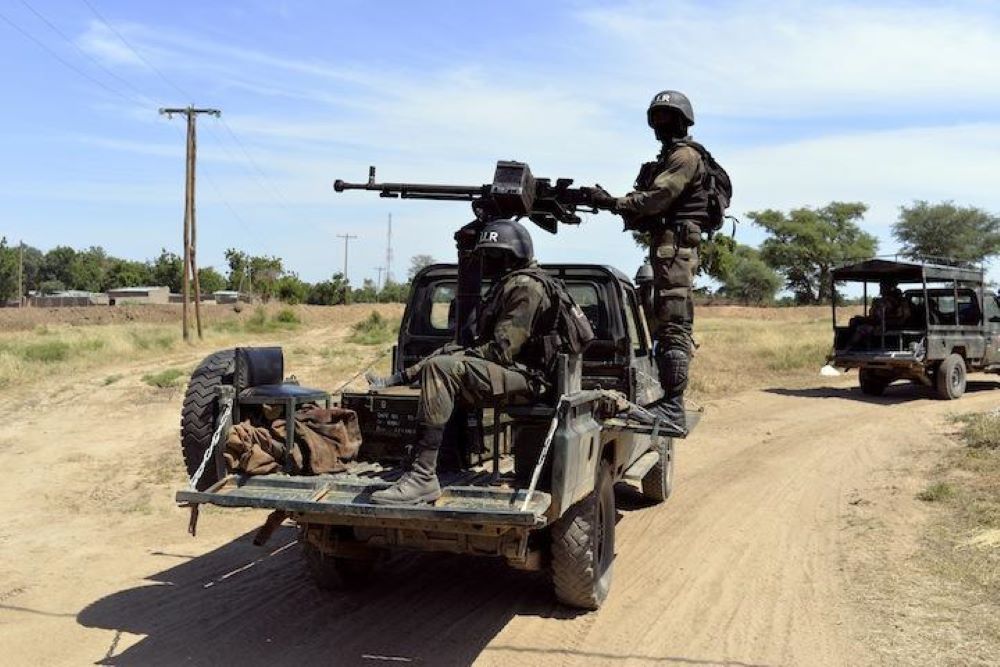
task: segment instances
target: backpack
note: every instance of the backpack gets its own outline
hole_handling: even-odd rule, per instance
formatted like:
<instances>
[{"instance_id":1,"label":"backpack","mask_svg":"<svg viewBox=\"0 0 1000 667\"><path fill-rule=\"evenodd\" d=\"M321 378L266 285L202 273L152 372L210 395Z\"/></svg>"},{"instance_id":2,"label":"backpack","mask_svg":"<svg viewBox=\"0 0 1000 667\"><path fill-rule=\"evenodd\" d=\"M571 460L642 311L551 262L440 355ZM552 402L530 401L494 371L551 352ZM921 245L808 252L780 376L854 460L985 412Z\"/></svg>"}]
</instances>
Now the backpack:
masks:
<instances>
[{"instance_id":1,"label":"backpack","mask_svg":"<svg viewBox=\"0 0 1000 667\"><path fill-rule=\"evenodd\" d=\"M703 179L703 184L708 197L708 222L704 231L710 236L721 229L726 219L726 211L730 204L732 196L732 184L729 175L704 146L688 138L675 144L688 146L696 150L702 158L705 167Z\"/></svg>"},{"instance_id":2,"label":"backpack","mask_svg":"<svg viewBox=\"0 0 1000 667\"><path fill-rule=\"evenodd\" d=\"M527 275L541 281L552 303L554 314L552 325L552 333L547 336L544 346L544 364L550 368L554 366L556 355L560 353L581 354L596 336L589 320L567 289L562 280L554 278L543 269L535 267L512 271L508 276Z\"/></svg>"}]
</instances>

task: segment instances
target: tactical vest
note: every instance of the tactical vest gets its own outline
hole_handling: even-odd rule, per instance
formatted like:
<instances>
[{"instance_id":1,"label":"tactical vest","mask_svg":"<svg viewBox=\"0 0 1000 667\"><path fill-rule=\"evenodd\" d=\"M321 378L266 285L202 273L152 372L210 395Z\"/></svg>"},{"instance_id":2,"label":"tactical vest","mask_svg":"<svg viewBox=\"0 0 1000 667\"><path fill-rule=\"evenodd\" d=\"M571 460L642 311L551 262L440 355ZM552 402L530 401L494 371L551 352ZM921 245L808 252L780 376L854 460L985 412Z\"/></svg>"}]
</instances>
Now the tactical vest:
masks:
<instances>
[{"instance_id":1,"label":"tactical vest","mask_svg":"<svg viewBox=\"0 0 1000 667\"><path fill-rule=\"evenodd\" d=\"M638 221L647 228L642 229L637 225L639 231L654 231L662 225L674 226L683 221L690 220L702 227L708 223L708 193L705 187L703 175L705 168L704 161L702 161L695 175L665 213ZM678 141L663 149L657 160L643 164L635 183L634 190L643 191L651 189L657 176L664 172L670 155L686 145L683 141Z\"/></svg>"},{"instance_id":2,"label":"tactical vest","mask_svg":"<svg viewBox=\"0 0 1000 667\"><path fill-rule=\"evenodd\" d=\"M480 312L478 334L481 338L488 332L491 336L501 311L503 287L510 280L522 275L529 276L540 282L550 303L546 311L538 317L533 331L514 360L516 364L547 375L554 371L557 355L562 352L581 353L595 337L591 324L560 280L555 279L540 267L534 266L509 272L504 278L493 285L486 296L484 306Z\"/></svg>"}]
</instances>

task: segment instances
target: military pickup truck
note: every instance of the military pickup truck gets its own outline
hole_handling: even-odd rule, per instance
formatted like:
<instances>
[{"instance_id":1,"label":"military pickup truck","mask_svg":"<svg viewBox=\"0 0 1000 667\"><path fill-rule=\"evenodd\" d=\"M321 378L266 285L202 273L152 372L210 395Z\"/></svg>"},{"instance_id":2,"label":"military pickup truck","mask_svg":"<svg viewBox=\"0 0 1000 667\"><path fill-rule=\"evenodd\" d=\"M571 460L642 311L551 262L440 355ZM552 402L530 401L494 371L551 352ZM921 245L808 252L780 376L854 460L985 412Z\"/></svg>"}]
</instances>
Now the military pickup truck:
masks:
<instances>
[{"instance_id":1,"label":"military pickup truck","mask_svg":"<svg viewBox=\"0 0 1000 667\"><path fill-rule=\"evenodd\" d=\"M549 569L557 600L578 608L597 609L611 586L615 545L615 484L633 482L651 503L662 503L672 494L675 435L659 422L633 418L608 404L611 391L638 407L662 397L639 290L620 271L600 265L545 265L550 274L562 279L593 325L597 337L581 356L561 356L552 398L535 404L492 406L456 416L448 426L438 468L443 494L434 504L397 507L369 503L370 492L386 487L400 475L408 444L413 443L418 389L411 386L342 394L340 404L357 412L363 440L358 458L343 473L302 476L281 473L245 477L226 470L218 448L212 451L212 434L223 434L228 427L227 397L238 405L246 389L234 385L233 350L213 354L194 372L187 391L182 422L182 445L193 487L176 493L177 502L191 507L194 520L198 504L273 509L262 535L287 518L297 523L306 565L320 588L356 586L365 580L381 556L393 549L452 552L504 558L512 567L530 570ZM437 264L416 275L393 353L393 369L401 369L455 338L454 304L458 285L457 265ZM698 415L690 412L687 427L692 429Z\"/></svg>"},{"instance_id":2,"label":"military pickup truck","mask_svg":"<svg viewBox=\"0 0 1000 667\"><path fill-rule=\"evenodd\" d=\"M896 380L906 380L933 388L940 399L958 399L965 392L967 371L1000 372L1000 305L995 294L985 289L982 269L970 267L876 259L836 267L832 272L832 283L861 283L865 314L854 318L848 323L838 323L836 298L833 304L834 346L828 362L835 367L859 370L860 390L867 395L879 396ZM869 308L869 288L871 284L886 290L899 290L905 307L898 309L904 317L896 321L888 320L883 309Z\"/></svg>"}]
</instances>

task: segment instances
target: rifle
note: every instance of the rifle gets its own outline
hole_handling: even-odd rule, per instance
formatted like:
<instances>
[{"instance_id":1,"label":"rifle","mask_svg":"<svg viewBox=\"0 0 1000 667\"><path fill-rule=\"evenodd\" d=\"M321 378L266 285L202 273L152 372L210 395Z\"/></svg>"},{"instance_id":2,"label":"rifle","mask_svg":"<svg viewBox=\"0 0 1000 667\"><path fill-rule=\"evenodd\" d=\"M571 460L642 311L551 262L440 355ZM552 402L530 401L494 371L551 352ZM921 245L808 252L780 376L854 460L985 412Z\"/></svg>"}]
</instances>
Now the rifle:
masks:
<instances>
[{"instance_id":1,"label":"rifle","mask_svg":"<svg viewBox=\"0 0 1000 667\"><path fill-rule=\"evenodd\" d=\"M540 227L555 234L559 223L576 225L581 223L578 211L597 213L598 209L592 203L592 187L572 188L573 179L558 178L553 186L549 178L534 178L527 163L512 161L497 161L493 182L478 186L442 185L407 183L378 183L375 179L375 166L370 167L367 183L351 183L338 179L334 183L334 191L359 190L379 191L381 197L446 201L470 201L478 222L485 222L496 219L526 217Z\"/></svg>"}]
</instances>

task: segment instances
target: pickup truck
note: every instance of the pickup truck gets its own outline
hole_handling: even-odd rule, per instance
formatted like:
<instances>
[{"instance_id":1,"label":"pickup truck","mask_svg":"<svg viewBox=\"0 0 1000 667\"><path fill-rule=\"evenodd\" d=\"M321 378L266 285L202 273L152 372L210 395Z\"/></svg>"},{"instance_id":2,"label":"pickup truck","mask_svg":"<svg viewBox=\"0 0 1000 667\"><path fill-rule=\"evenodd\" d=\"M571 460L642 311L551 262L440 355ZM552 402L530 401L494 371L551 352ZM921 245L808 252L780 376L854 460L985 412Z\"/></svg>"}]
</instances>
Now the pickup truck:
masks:
<instances>
[{"instance_id":1,"label":"pickup truck","mask_svg":"<svg viewBox=\"0 0 1000 667\"><path fill-rule=\"evenodd\" d=\"M556 264L542 267L563 281L591 322L597 337L581 356L561 355L551 399L532 404L495 406L456 415L447 428L439 472L443 495L435 504L397 507L371 504L367 496L397 479L414 435L418 388L408 386L341 394L340 406L356 411L363 438L360 454L342 473L305 476L281 473L253 476L237 475L225 469L207 434L225 432L223 402L233 395L233 350L221 351L207 358L192 376L185 398L181 437L189 474L195 475L200 463L204 474L175 498L195 515L198 505L263 508L274 511L261 533L289 518L297 524L305 563L320 588L359 586L388 549L438 551L499 557L515 568L550 571L555 594L562 604L596 610L607 596L612 579L615 547L615 484L632 482L652 504L666 501L673 487L674 438L682 435L660 425L608 407L612 393L635 406L646 406L662 396L640 292L620 270L598 265ZM392 356L393 369L403 368L455 338L454 303L457 287L457 265L435 264L416 274ZM689 412L687 428L692 429L699 415ZM204 466L214 456L215 466Z\"/></svg>"},{"instance_id":2,"label":"pickup truck","mask_svg":"<svg viewBox=\"0 0 1000 667\"><path fill-rule=\"evenodd\" d=\"M876 258L838 266L831 273L834 286L845 283L861 284L864 315L846 324L837 321L837 299L833 301L834 345L828 362L835 367L859 369L860 390L867 395L880 396L894 381L905 380L933 388L940 399L951 400L961 397L966 389L968 371L1000 372L1000 305L995 294L985 289L983 271L969 266L925 263ZM884 316L869 309L868 286L873 283L900 290L908 311L905 321L886 321Z\"/></svg>"}]
</instances>

